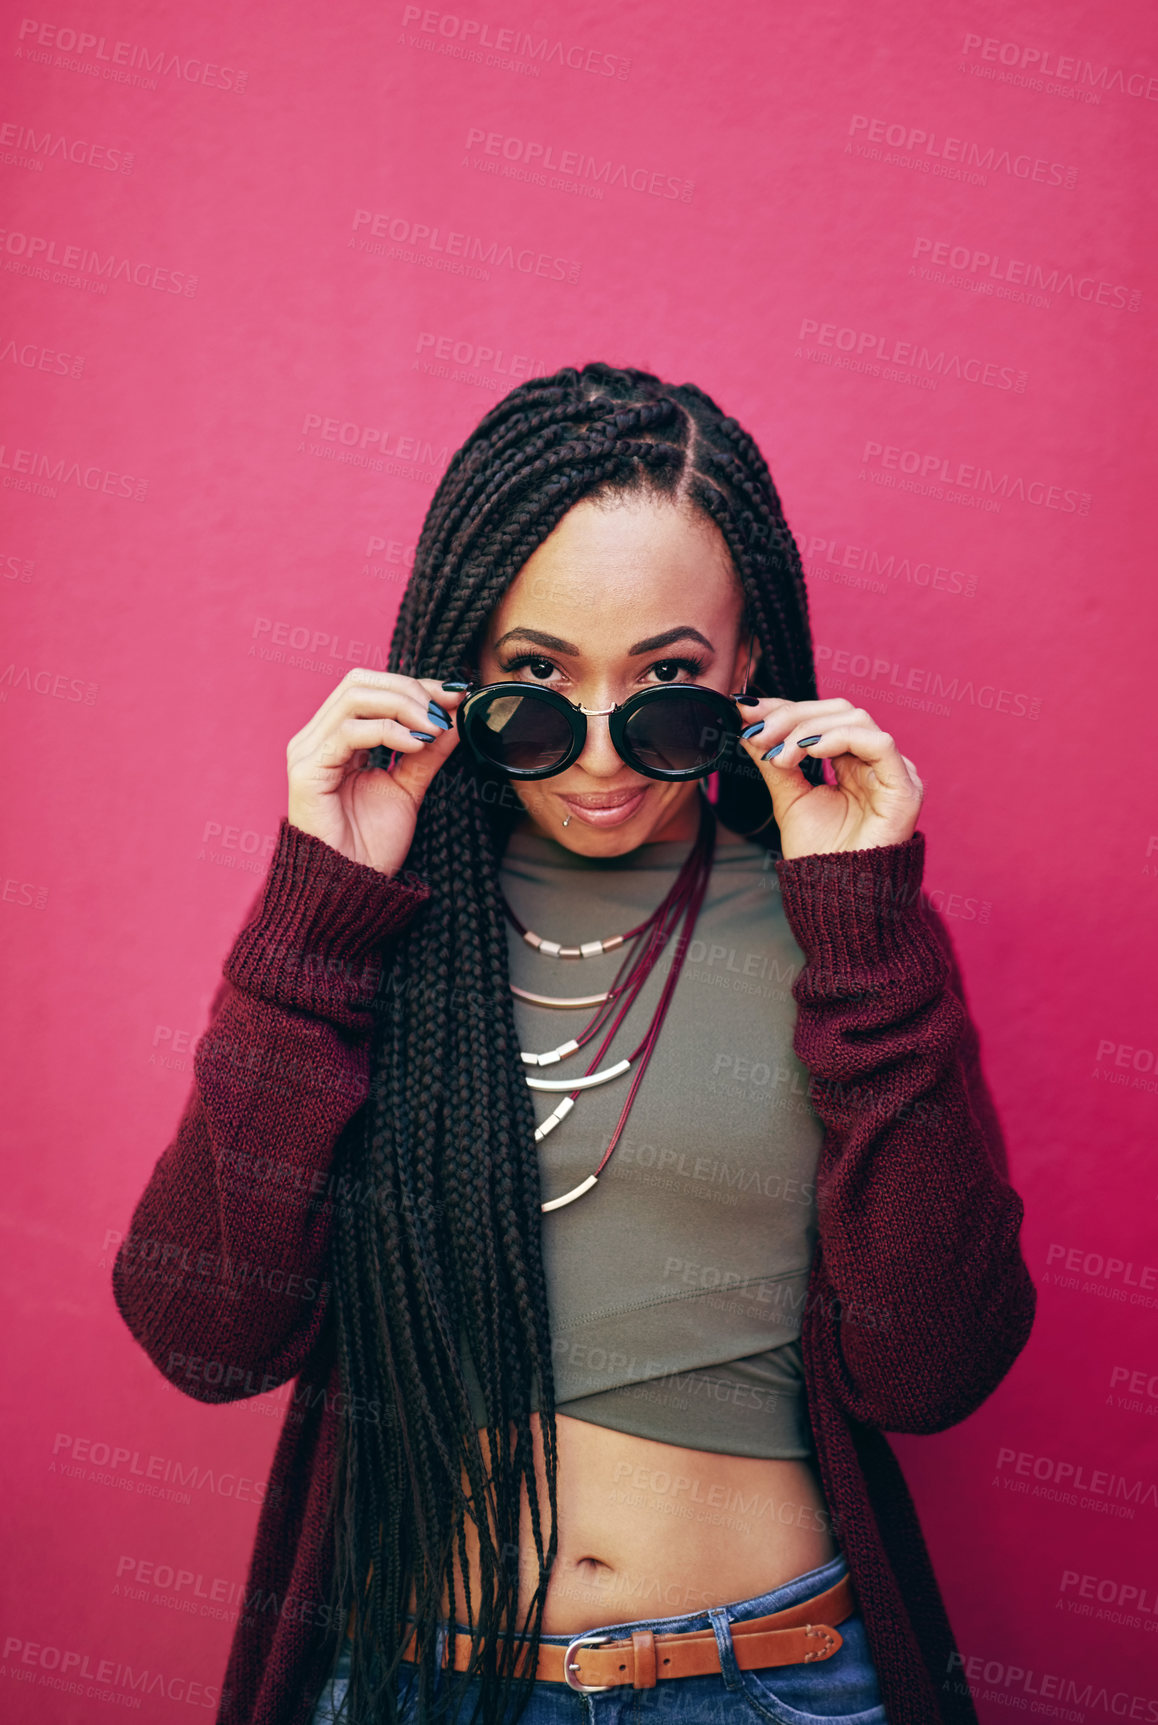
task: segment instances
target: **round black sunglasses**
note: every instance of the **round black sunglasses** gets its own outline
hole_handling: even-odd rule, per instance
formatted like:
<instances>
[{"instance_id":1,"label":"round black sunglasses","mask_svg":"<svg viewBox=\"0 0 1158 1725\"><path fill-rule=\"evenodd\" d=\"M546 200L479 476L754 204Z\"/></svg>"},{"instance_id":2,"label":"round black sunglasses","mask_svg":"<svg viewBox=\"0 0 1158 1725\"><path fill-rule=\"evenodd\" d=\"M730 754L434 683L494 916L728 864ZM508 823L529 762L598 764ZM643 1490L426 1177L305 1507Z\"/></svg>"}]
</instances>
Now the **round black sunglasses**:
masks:
<instances>
[{"instance_id":1,"label":"round black sunglasses","mask_svg":"<svg viewBox=\"0 0 1158 1725\"><path fill-rule=\"evenodd\" d=\"M690 683L648 686L610 709L587 709L547 686L510 680L477 686L455 714L460 735L480 761L515 780L536 780L562 773L580 756L586 741L588 717L607 716L612 744L629 768L657 780L690 780L708 775L734 746L743 725L733 700L718 691Z\"/></svg>"}]
</instances>

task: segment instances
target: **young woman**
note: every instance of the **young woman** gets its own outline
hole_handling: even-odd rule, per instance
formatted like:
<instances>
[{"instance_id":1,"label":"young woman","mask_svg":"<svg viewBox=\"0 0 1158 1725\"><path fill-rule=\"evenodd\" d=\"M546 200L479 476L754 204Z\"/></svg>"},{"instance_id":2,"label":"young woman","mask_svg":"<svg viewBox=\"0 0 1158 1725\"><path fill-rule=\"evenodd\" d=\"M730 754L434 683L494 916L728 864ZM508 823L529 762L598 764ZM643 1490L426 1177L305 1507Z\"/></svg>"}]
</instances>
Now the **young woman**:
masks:
<instances>
[{"instance_id":1,"label":"young woman","mask_svg":"<svg viewBox=\"0 0 1158 1725\"><path fill-rule=\"evenodd\" d=\"M976 1719L912 1503L883 1431L938 1432L980 1406L1026 1344L1036 1297L1018 1245L1021 1213L948 934L923 895L922 779L875 717L842 698L818 700L801 559L754 441L698 388L592 363L522 384L489 411L449 464L424 525L384 671L352 669L288 746L289 803L267 879L224 966L184 1118L141 1198L113 1274L119 1310L160 1369L190 1396L222 1402L292 1384L218 1713L222 1725L421 1719L754 1721L932 1725Z\"/></svg>"}]
</instances>

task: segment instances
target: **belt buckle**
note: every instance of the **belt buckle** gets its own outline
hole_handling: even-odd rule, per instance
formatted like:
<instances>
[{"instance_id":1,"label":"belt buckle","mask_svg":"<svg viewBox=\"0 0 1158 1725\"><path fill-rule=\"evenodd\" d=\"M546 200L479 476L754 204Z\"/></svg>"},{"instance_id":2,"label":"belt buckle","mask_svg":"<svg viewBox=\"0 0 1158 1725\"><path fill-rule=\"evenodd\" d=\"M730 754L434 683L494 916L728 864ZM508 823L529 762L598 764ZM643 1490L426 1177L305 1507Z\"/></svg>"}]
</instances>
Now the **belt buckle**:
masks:
<instances>
[{"instance_id":1,"label":"belt buckle","mask_svg":"<svg viewBox=\"0 0 1158 1725\"><path fill-rule=\"evenodd\" d=\"M596 1635L579 1634L569 1643L564 1652L563 1666L565 1681L575 1691L582 1694L590 1694L604 1691L617 1685L585 1685L572 1675L573 1669L572 1657L575 1649L582 1645L595 1646L607 1643L614 1639L610 1634Z\"/></svg>"}]
</instances>

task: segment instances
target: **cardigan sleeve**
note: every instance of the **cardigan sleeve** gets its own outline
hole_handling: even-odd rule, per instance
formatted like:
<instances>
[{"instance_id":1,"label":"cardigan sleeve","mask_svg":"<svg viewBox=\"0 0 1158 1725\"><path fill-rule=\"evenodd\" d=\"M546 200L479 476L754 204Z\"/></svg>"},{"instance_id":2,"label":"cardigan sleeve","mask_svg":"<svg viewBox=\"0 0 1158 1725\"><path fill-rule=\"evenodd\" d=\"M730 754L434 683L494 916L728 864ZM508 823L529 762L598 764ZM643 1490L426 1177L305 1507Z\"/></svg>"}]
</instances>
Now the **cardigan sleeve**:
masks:
<instances>
[{"instance_id":1,"label":"cardigan sleeve","mask_svg":"<svg viewBox=\"0 0 1158 1725\"><path fill-rule=\"evenodd\" d=\"M130 1331L173 1385L198 1400L220 1403L262 1393L297 1375L319 1338L330 1294L325 1274L332 1211L330 1170L336 1144L367 1096L374 1003L388 959L385 943L405 927L431 894L427 883L415 875L391 877L351 860L283 819L265 883L227 957L205 1029L194 1051L194 1081L175 1135L154 1167L112 1268L114 1301Z\"/></svg>"},{"instance_id":2,"label":"cardigan sleeve","mask_svg":"<svg viewBox=\"0 0 1158 1725\"><path fill-rule=\"evenodd\" d=\"M777 860L784 912L807 961L792 987L799 1008L793 1046L810 1073L809 1096L825 1128L817 1175L817 1240L806 1313L833 1395L854 1420L896 1432L927 1433L946 1429L972 1413L1000 1383L1029 1338L1037 1294L1020 1249L1023 1202L1008 1180L1008 1157L996 1111L981 1069L979 1036L970 1016L948 929L921 893L926 837L918 830L906 841L871 849Z\"/></svg>"}]
</instances>

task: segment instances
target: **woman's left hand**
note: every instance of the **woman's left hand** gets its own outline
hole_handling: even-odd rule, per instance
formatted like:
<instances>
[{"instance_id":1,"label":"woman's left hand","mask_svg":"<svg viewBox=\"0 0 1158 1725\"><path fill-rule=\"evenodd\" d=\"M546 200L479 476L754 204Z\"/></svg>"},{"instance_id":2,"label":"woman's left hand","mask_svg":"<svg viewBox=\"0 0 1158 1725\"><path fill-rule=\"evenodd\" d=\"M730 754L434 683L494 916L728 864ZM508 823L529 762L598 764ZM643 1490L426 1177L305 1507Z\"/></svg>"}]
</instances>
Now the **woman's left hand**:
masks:
<instances>
[{"instance_id":1,"label":"woman's left hand","mask_svg":"<svg viewBox=\"0 0 1158 1725\"><path fill-rule=\"evenodd\" d=\"M892 735L880 729L863 708L855 708L846 698L798 702L764 697L754 706L741 708L746 727L763 720L761 732L740 742L757 765L770 791L784 859L811 854L864 849L901 842L913 835L925 790L912 761L900 754ZM837 784L811 785L799 766L806 755L831 759ZM769 761L761 757L782 742L782 750Z\"/></svg>"}]
</instances>

